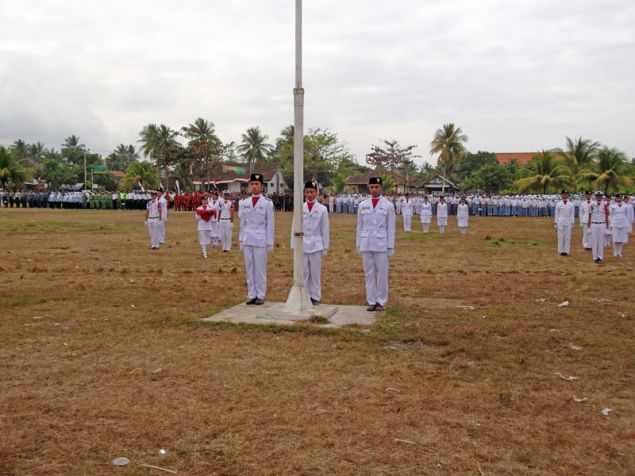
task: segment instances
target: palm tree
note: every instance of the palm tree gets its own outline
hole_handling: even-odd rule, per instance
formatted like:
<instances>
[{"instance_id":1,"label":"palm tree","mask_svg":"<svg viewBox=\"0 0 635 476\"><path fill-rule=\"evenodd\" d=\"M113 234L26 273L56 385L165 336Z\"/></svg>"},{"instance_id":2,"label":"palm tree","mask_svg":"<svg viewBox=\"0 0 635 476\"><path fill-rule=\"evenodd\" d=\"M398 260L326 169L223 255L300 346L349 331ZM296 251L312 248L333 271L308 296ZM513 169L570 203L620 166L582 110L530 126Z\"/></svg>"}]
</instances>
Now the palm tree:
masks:
<instances>
[{"instance_id":1,"label":"palm tree","mask_svg":"<svg viewBox=\"0 0 635 476\"><path fill-rule=\"evenodd\" d=\"M85 147L84 144L80 144L79 142L80 138L77 136L73 135L66 137L64 143L62 146L63 150L64 148L73 149L82 149Z\"/></svg>"},{"instance_id":2,"label":"palm tree","mask_svg":"<svg viewBox=\"0 0 635 476\"><path fill-rule=\"evenodd\" d=\"M603 147L598 154L598 160L595 172L591 175L594 180L593 184L599 187L603 187L606 195L610 188L617 190L623 186L628 186L633 183L633 179L624 175L626 171L627 165L626 155L622 152L614 148Z\"/></svg>"},{"instance_id":3,"label":"palm tree","mask_svg":"<svg viewBox=\"0 0 635 476\"><path fill-rule=\"evenodd\" d=\"M179 154L180 145L176 139L178 132L173 130L164 124L158 126L155 124L147 124L142 130L139 135L140 137L139 141L142 145L142 151L145 157L149 157L155 161L156 166L163 170L164 176L167 177L168 167L175 162Z\"/></svg>"},{"instance_id":4,"label":"palm tree","mask_svg":"<svg viewBox=\"0 0 635 476\"><path fill-rule=\"evenodd\" d=\"M24 141L21 139L19 139L15 141L11 147L11 149L15 151L16 156L15 154L16 159L21 160L27 157L28 153L28 144Z\"/></svg>"},{"instance_id":5,"label":"palm tree","mask_svg":"<svg viewBox=\"0 0 635 476\"><path fill-rule=\"evenodd\" d=\"M580 185L588 181L591 177L594 164L600 145L598 142L591 142L590 140L581 138L573 139L566 137L566 150L555 149L564 159L564 165L568 168L571 179L571 183L577 192Z\"/></svg>"},{"instance_id":6,"label":"palm tree","mask_svg":"<svg viewBox=\"0 0 635 476\"><path fill-rule=\"evenodd\" d=\"M541 190L544 195L549 187L557 187L568 183L570 179L565 166L557 160L554 151L548 150L542 150L538 155L534 156L527 166L525 170L529 175L516 181L515 183L521 193L529 189Z\"/></svg>"},{"instance_id":7,"label":"palm tree","mask_svg":"<svg viewBox=\"0 0 635 476\"><path fill-rule=\"evenodd\" d=\"M190 154L193 160L190 163L190 170L195 165L196 171L199 178L203 178L204 171L207 167L214 159L219 160L223 152L223 145L220 139L216 135L213 122L201 118L197 118L194 123L181 128L182 134L188 141L188 146Z\"/></svg>"},{"instance_id":8,"label":"palm tree","mask_svg":"<svg viewBox=\"0 0 635 476\"><path fill-rule=\"evenodd\" d=\"M259 127L253 127L247 129L246 133L242 134L241 139L241 143L238 147L238 150L249 164L249 173L252 174L252 164L265 158L268 153L272 151L273 147L272 145L267 143L268 136L262 134Z\"/></svg>"},{"instance_id":9,"label":"palm tree","mask_svg":"<svg viewBox=\"0 0 635 476\"><path fill-rule=\"evenodd\" d=\"M452 169L454 162L460 159L466 151L464 144L468 141L468 137L462 133L461 127L457 127L452 123L448 123L436 131L433 139L430 144L430 154L439 154L438 164L443 167L444 177L446 179ZM445 180L444 181L443 190L445 186Z\"/></svg>"},{"instance_id":10,"label":"palm tree","mask_svg":"<svg viewBox=\"0 0 635 476\"><path fill-rule=\"evenodd\" d=\"M141 184L145 188L156 188L159 183L159 179L156 168L151 163L143 161L138 161L130 164L127 169L123 182L125 187L130 190L136 188Z\"/></svg>"},{"instance_id":11,"label":"palm tree","mask_svg":"<svg viewBox=\"0 0 635 476\"><path fill-rule=\"evenodd\" d=\"M110 170L116 170L121 171L126 170L130 163L137 161L139 157L139 155L134 145L119 144L114 150L106 159L106 164Z\"/></svg>"},{"instance_id":12,"label":"palm tree","mask_svg":"<svg viewBox=\"0 0 635 476\"><path fill-rule=\"evenodd\" d=\"M17 152L15 149L9 150L2 146L0 146L0 183L4 189L9 184L17 185L30 178L30 171L24 165L24 161L17 158Z\"/></svg>"}]
</instances>

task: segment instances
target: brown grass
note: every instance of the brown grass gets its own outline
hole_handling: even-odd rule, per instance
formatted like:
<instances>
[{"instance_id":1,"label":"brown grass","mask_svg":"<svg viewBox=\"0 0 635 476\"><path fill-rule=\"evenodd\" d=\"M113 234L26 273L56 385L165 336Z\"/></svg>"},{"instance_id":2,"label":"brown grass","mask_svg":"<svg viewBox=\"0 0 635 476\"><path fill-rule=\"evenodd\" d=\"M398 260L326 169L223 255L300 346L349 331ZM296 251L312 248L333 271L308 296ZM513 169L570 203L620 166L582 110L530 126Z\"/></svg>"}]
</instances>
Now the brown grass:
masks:
<instances>
[{"instance_id":1,"label":"brown grass","mask_svg":"<svg viewBox=\"0 0 635 476\"><path fill-rule=\"evenodd\" d=\"M209 261L200 260L193 216L185 213L170 214L168 246L157 253L150 251L142 215L131 212L1 210L0 223L0 474L40 475L163 474L138 466L145 463L179 470L179 474L633 474L635 466L633 299L635 249L630 245L622 262L610 257L598 267L580 247L579 227L575 229L573 257L561 258L555 252L553 225L546 219L473 218L467 239L451 226L446 236L397 233L397 252L391 263L389 306L373 329L326 330L315 324L289 328L201 324L199 319L246 299L241 253L214 253ZM323 301L328 303L365 304L361 261L354 248L354 216L332 216L332 248L323 265ZM277 214L277 246L269 262L269 300L284 300L291 285L290 214ZM132 464L116 472L110 462L117 456L128 456ZM599 411L606 406L616 410L606 418ZM580 377L571 383L556 373ZM574 403L573 396L590 398L585 403ZM557 307L566 298L572 302L569 308Z\"/></svg>"}]
</instances>

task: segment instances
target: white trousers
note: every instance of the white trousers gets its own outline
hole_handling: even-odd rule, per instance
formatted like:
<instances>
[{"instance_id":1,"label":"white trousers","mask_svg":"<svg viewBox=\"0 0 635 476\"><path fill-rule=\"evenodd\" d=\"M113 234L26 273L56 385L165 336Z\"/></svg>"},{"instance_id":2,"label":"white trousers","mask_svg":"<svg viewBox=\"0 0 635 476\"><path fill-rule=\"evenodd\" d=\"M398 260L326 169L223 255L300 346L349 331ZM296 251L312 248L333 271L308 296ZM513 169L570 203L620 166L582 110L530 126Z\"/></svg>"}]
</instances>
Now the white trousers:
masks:
<instances>
[{"instance_id":1,"label":"white trousers","mask_svg":"<svg viewBox=\"0 0 635 476\"><path fill-rule=\"evenodd\" d=\"M557 231L558 253L565 253L569 254L570 250L572 227L569 225L557 225Z\"/></svg>"},{"instance_id":2,"label":"white trousers","mask_svg":"<svg viewBox=\"0 0 635 476\"><path fill-rule=\"evenodd\" d=\"M423 232L427 234L429 232L430 224L431 223L423 223L422 222Z\"/></svg>"},{"instance_id":3,"label":"white trousers","mask_svg":"<svg viewBox=\"0 0 635 476\"><path fill-rule=\"evenodd\" d=\"M160 235L159 240L161 244L165 243L165 225L166 221L165 219L161 219L160 221L159 219L159 231Z\"/></svg>"},{"instance_id":4,"label":"white trousers","mask_svg":"<svg viewBox=\"0 0 635 476\"><path fill-rule=\"evenodd\" d=\"M387 252L361 252L362 256L365 278L367 301L369 305L373 305L378 304L382 306L386 305L388 297L388 282L389 262Z\"/></svg>"},{"instance_id":5,"label":"white trousers","mask_svg":"<svg viewBox=\"0 0 635 476\"><path fill-rule=\"evenodd\" d=\"M229 220L225 220L221 219L220 224L221 229L220 234L220 238L222 242L223 251L227 251L231 250L232 233L233 223Z\"/></svg>"},{"instance_id":6,"label":"white trousers","mask_svg":"<svg viewBox=\"0 0 635 476\"><path fill-rule=\"evenodd\" d=\"M303 279L305 288L310 298L319 301L321 300L321 273L322 251L310 253L304 253L304 262Z\"/></svg>"},{"instance_id":7,"label":"white trousers","mask_svg":"<svg viewBox=\"0 0 635 476\"><path fill-rule=\"evenodd\" d=\"M412 215L410 214L403 214L403 220L404 232L411 232L412 224Z\"/></svg>"},{"instance_id":8,"label":"white trousers","mask_svg":"<svg viewBox=\"0 0 635 476\"><path fill-rule=\"evenodd\" d=\"M161 221L157 218L150 218L147 220L148 224L147 225L150 237L151 245L152 248L158 248L160 245L160 225Z\"/></svg>"},{"instance_id":9,"label":"white trousers","mask_svg":"<svg viewBox=\"0 0 635 476\"><path fill-rule=\"evenodd\" d=\"M266 247L260 247L244 245L243 250L249 299L259 298L264 300L266 292L267 251Z\"/></svg>"},{"instance_id":10,"label":"white trousers","mask_svg":"<svg viewBox=\"0 0 635 476\"><path fill-rule=\"evenodd\" d=\"M591 242L592 254L593 260L599 259L603 259L603 253L606 225L602 223L598 224L591 224Z\"/></svg>"},{"instance_id":11,"label":"white trousers","mask_svg":"<svg viewBox=\"0 0 635 476\"><path fill-rule=\"evenodd\" d=\"M591 228L587 227L586 222L582 227L582 242L583 246L585 249L589 249L592 247L591 244Z\"/></svg>"},{"instance_id":12,"label":"white trousers","mask_svg":"<svg viewBox=\"0 0 635 476\"><path fill-rule=\"evenodd\" d=\"M467 227L459 227L460 232L462 235L466 235L467 231Z\"/></svg>"}]
</instances>

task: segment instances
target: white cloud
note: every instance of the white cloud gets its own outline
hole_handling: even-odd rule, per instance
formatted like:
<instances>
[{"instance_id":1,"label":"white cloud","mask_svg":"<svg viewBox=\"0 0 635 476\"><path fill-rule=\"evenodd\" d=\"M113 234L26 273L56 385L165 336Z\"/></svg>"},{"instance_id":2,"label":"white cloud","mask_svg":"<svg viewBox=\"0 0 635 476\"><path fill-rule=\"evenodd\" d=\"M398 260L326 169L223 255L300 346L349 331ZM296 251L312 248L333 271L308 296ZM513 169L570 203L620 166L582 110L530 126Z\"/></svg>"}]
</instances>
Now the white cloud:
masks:
<instances>
[{"instance_id":1,"label":"white cloud","mask_svg":"<svg viewBox=\"0 0 635 476\"><path fill-rule=\"evenodd\" d=\"M635 154L633 82L635 39L632 29L635 7L629 0L514 1L337 1L304 2L304 85L306 89L306 124L310 127L326 127L338 133L362 163L370 145L386 138L397 138L404 144L419 144L418 153L428 158L428 145L436 128L453 121L470 136L470 150L524 151L563 145L565 135L588 137ZM67 135L76 134L91 148L106 154L119 143L135 143L140 129L149 122L166 123L176 129L200 116L213 120L223 141L237 140L247 127L258 125L274 140L281 129L292 122L293 52L293 2L287 0L253 1L141 1L127 2L6 0L0 5L3 27L0 36L0 142L9 143L18 138L58 147Z\"/></svg>"}]
</instances>

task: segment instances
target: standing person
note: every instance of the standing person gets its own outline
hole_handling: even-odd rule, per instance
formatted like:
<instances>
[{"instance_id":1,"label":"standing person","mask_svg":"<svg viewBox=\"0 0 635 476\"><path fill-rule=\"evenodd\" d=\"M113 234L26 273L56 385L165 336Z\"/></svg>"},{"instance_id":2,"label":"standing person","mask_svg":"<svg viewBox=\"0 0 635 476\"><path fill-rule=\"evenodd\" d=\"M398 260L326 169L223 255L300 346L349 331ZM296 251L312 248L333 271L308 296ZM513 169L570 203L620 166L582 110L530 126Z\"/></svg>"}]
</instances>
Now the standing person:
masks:
<instances>
[{"instance_id":1,"label":"standing person","mask_svg":"<svg viewBox=\"0 0 635 476\"><path fill-rule=\"evenodd\" d=\"M388 258L394 254L395 234L395 209L392 203L382 195L382 177L370 177L368 186L371 196L360 203L358 208L357 219L356 248L362 257L365 277L368 311L380 311L384 309L388 298L388 275L389 269Z\"/></svg>"},{"instance_id":2,"label":"standing person","mask_svg":"<svg viewBox=\"0 0 635 476\"><path fill-rule=\"evenodd\" d=\"M633 228L633 224L635 221L635 213L634 208L632 203L630 203L630 199L629 195L624 195L624 204L627 208L627 244L629 240L632 233Z\"/></svg>"},{"instance_id":3,"label":"standing person","mask_svg":"<svg viewBox=\"0 0 635 476\"><path fill-rule=\"evenodd\" d=\"M608 194L606 194L604 204L606 211L608 215L607 226L605 231L604 240L604 247L608 247L612 246L612 232L610 227L611 219L611 196Z\"/></svg>"},{"instance_id":4,"label":"standing person","mask_svg":"<svg viewBox=\"0 0 635 476\"><path fill-rule=\"evenodd\" d=\"M465 197L461 197L460 201L457 207L457 218L458 226L459 230L462 235L466 235L468 226L469 218L469 208L466 202Z\"/></svg>"},{"instance_id":5,"label":"standing person","mask_svg":"<svg viewBox=\"0 0 635 476\"><path fill-rule=\"evenodd\" d=\"M303 206L303 243L304 261L303 278L305 287L313 305L319 305L321 298L321 271L322 257L326 255L329 247L329 214L326 207L316 200L317 186L316 182L306 182L304 189L305 202ZM295 243L294 234L296 225L292 225L291 247L293 250Z\"/></svg>"},{"instance_id":6,"label":"standing person","mask_svg":"<svg viewBox=\"0 0 635 476\"><path fill-rule=\"evenodd\" d=\"M440 196L439 201L437 205L437 222L439 229L440 234L444 234L447 225L448 215L448 208L444 196Z\"/></svg>"},{"instance_id":7,"label":"standing person","mask_svg":"<svg viewBox=\"0 0 635 476\"><path fill-rule=\"evenodd\" d=\"M558 251L562 257L569 255L570 251L572 228L575 223L575 209L573 204L569 199L569 194L567 190L562 190L561 195L561 200L556 204L555 211L555 225L557 229L557 241Z\"/></svg>"},{"instance_id":8,"label":"standing person","mask_svg":"<svg viewBox=\"0 0 635 476\"><path fill-rule=\"evenodd\" d=\"M161 221L159 226L160 234L160 244L165 244L165 228L167 220L167 214L169 201L166 197L167 193L163 189L159 189L159 201L161 205L162 211L162 216Z\"/></svg>"},{"instance_id":9,"label":"standing person","mask_svg":"<svg viewBox=\"0 0 635 476\"><path fill-rule=\"evenodd\" d=\"M613 246L613 255L618 258L623 258L622 252L624 243L628 241L627 233L628 229L628 207L624 204L622 195L618 194L615 198L615 202L611 207L610 215L611 217L610 227L612 232Z\"/></svg>"},{"instance_id":10,"label":"standing person","mask_svg":"<svg viewBox=\"0 0 635 476\"><path fill-rule=\"evenodd\" d=\"M159 198L159 193L155 190L152 194L152 199L147 202L146 209L146 215L145 222L149 232L151 243L151 250L158 250L160 247L160 225L162 217L162 209Z\"/></svg>"},{"instance_id":11,"label":"standing person","mask_svg":"<svg viewBox=\"0 0 635 476\"><path fill-rule=\"evenodd\" d=\"M596 201L589 206L589 212L587 221L587 225L591 230L591 234L592 256L594 261L599 264L603 261L604 242L605 230L608 229L608 211L605 207L602 201L602 194L598 191L596 194Z\"/></svg>"},{"instance_id":12,"label":"standing person","mask_svg":"<svg viewBox=\"0 0 635 476\"><path fill-rule=\"evenodd\" d=\"M241 201L239 208L240 228L239 243L244 255L248 292L248 305L263 305L266 293L267 265L267 254L273 250L274 238L274 219L273 202L262 195L263 183L263 174L251 174L249 183L252 195Z\"/></svg>"},{"instance_id":13,"label":"standing person","mask_svg":"<svg viewBox=\"0 0 635 476\"><path fill-rule=\"evenodd\" d=\"M412 226L412 219L414 208L413 202L410 198L409 194L406 193L402 203L401 208L403 220L404 232L410 233Z\"/></svg>"},{"instance_id":14,"label":"standing person","mask_svg":"<svg viewBox=\"0 0 635 476\"><path fill-rule=\"evenodd\" d=\"M221 206L220 213L220 240L221 238L223 252L230 252L232 241L232 233L235 210L233 202L230 198L228 191L224 191L224 199Z\"/></svg>"},{"instance_id":15,"label":"standing person","mask_svg":"<svg viewBox=\"0 0 635 476\"><path fill-rule=\"evenodd\" d=\"M420 220L422 224L424 234L428 234L432 218L432 204L430 203L427 195L424 195L422 204L421 205L421 211Z\"/></svg>"},{"instance_id":16,"label":"standing person","mask_svg":"<svg viewBox=\"0 0 635 476\"><path fill-rule=\"evenodd\" d=\"M328 203L329 209L329 213L334 213L335 209L335 198L333 194L330 194L329 196Z\"/></svg>"},{"instance_id":17,"label":"standing person","mask_svg":"<svg viewBox=\"0 0 635 476\"><path fill-rule=\"evenodd\" d=\"M585 251L591 251L591 229L587 225L588 218L589 208L592 202L592 197L590 191L586 191L584 199L580 204L579 211L579 219L580 225L582 229L582 241L583 247Z\"/></svg>"},{"instance_id":18,"label":"standing person","mask_svg":"<svg viewBox=\"0 0 635 476\"><path fill-rule=\"evenodd\" d=\"M195 216L197 224L197 228L202 257L206 260L208 258L207 251L207 247L210 243L212 230L212 219L216 214L216 210L209 207L206 197L201 200L201 205L196 209Z\"/></svg>"},{"instance_id":19,"label":"standing person","mask_svg":"<svg viewBox=\"0 0 635 476\"><path fill-rule=\"evenodd\" d=\"M215 216L212 221L212 225L211 242L214 248L217 248L218 244L221 234L221 227L219 219L221 211L222 201L219 197L217 190L211 193L211 197L208 201L208 206L216 211Z\"/></svg>"}]
</instances>

